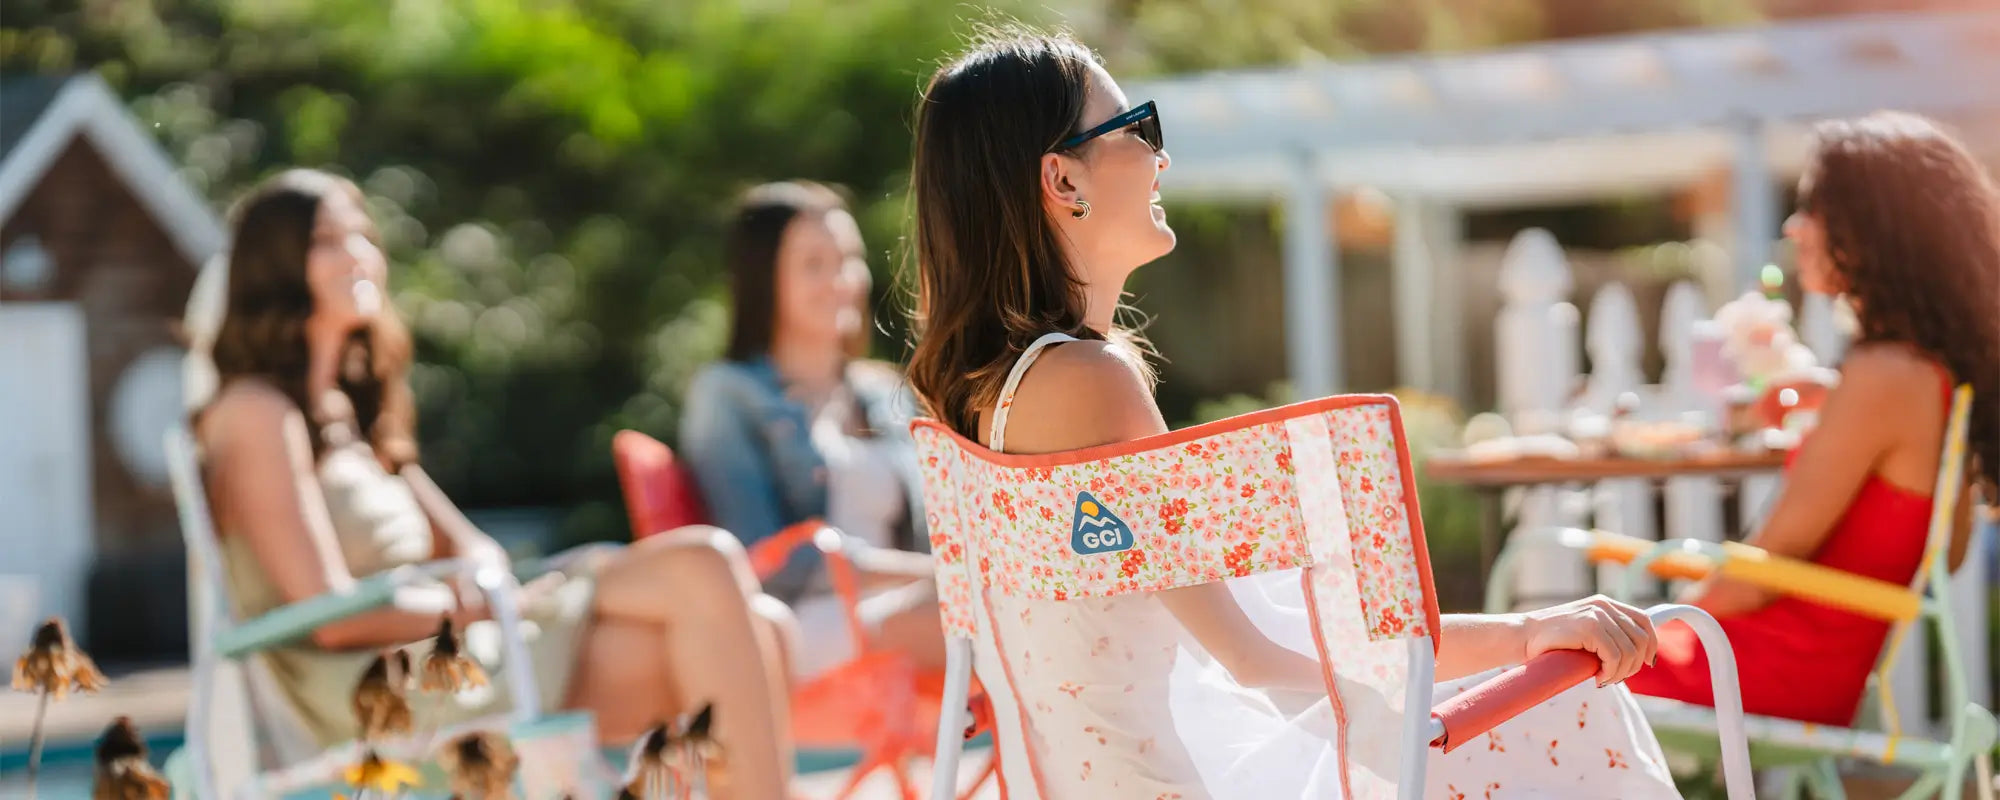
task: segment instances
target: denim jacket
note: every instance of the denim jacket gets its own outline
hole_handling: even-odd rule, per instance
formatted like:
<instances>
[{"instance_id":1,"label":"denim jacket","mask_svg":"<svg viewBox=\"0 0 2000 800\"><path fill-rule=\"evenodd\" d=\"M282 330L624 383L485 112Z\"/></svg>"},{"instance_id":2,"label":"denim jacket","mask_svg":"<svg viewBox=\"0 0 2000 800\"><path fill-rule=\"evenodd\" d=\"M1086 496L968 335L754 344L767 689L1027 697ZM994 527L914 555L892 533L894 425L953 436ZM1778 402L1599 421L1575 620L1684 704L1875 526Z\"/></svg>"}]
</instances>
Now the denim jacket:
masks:
<instances>
[{"instance_id":1,"label":"denim jacket","mask_svg":"<svg viewBox=\"0 0 2000 800\"><path fill-rule=\"evenodd\" d=\"M681 418L679 437L681 453L691 469L713 522L751 545L776 533L788 525L825 515L827 507L827 473L825 462L812 443L807 408L787 397L779 375L767 357L748 362L721 360L704 367L692 381ZM848 380L860 402L871 430L902 445L893 448L895 466L909 509L894 541L901 550L929 550L915 449L908 428L917 403L898 373L869 364L857 364L849 368ZM788 602L823 583L817 550L803 548L782 571L765 582L765 589Z\"/></svg>"}]
</instances>

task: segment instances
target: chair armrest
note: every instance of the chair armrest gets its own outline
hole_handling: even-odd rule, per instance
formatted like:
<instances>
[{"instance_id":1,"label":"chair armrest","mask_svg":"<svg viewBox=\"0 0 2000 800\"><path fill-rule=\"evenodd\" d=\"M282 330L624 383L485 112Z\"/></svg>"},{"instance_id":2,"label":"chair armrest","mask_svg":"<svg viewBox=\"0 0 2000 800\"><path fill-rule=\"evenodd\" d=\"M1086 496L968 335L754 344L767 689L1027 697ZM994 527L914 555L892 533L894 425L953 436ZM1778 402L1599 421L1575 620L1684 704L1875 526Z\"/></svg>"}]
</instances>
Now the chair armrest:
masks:
<instances>
[{"instance_id":1,"label":"chair armrest","mask_svg":"<svg viewBox=\"0 0 2000 800\"><path fill-rule=\"evenodd\" d=\"M1761 549L1735 542L1727 542L1719 545L1726 555L1719 568L1723 576L1794 596L1841 608L1860 614L1894 622L1915 619L1922 612L1922 597L1908 587L1769 553Z\"/></svg>"},{"instance_id":2,"label":"chair armrest","mask_svg":"<svg viewBox=\"0 0 2000 800\"><path fill-rule=\"evenodd\" d=\"M1841 608L1852 612L1889 621L1903 621L1915 618L1921 611L1921 597L1905 586L1770 553L1757 547L1735 542L1719 543L1687 539L1653 542L1601 531L1586 531L1581 538L1572 534L1560 539L1566 544L1582 547L1590 561L1643 565L1653 575L1670 578L1700 579L1714 573L1776 592Z\"/></svg>"},{"instance_id":3,"label":"chair armrest","mask_svg":"<svg viewBox=\"0 0 2000 800\"><path fill-rule=\"evenodd\" d=\"M1584 650L1560 650L1543 653L1522 665L1506 671L1433 708L1429 734L1431 745L1448 753L1496 727L1592 677L1599 669L1600 659ZM1709 668L1723 748L1724 774L1731 800L1752 800L1754 793L1735 656L1724 631L1709 614L1691 606L1664 604L1647 609L1648 616L1656 625L1678 620L1692 627L1710 655Z\"/></svg>"},{"instance_id":4,"label":"chair armrest","mask_svg":"<svg viewBox=\"0 0 2000 800\"><path fill-rule=\"evenodd\" d=\"M768 579L782 569L799 547L809 544L817 544L821 530L834 531L818 519L810 519L782 528L775 534L748 547L748 555L753 570L760 580ZM820 547L823 553L828 548Z\"/></svg>"},{"instance_id":5,"label":"chair armrest","mask_svg":"<svg viewBox=\"0 0 2000 800\"><path fill-rule=\"evenodd\" d=\"M217 636L216 649L221 657L234 659L304 639L321 626L379 608L391 606L412 611L443 613L456 605L456 597L448 587L438 586L433 582L462 568L463 563L447 559L394 568L367 576L345 591L330 592L285 605L229 627Z\"/></svg>"},{"instance_id":6,"label":"chair armrest","mask_svg":"<svg viewBox=\"0 0 2000 800\"><path fill-rule=\"evenodd\" d=\"M1592 677L1599 669L1601 659L1586 650L1557 650L1543 653L1521 665L1503 672L1434 707L1433 745L1449 753L1463 744Z\"/></svg>"},{"instance_id":7,"label":"chair armrest","mask_svg":"<svg viewBox=\"0 0 2000 800\"><path fill-rule=\"evenodd\" d=\"M1666 551L1662 546L1687 540L1653 541L1608 532L1607 531L1577 531L1585 537L1582 545L1587 559L1594 563L1610 563L1629 564L1638 559L1651 557L1647 571L1658 577L1674 579L1700 580L1709 576L1714 570L1714 560L1703 554L1682 549Z\"/></svg>"},{"instance_id":8,"label":"chair armrest","mask_svg":"<svg viewBox=\"0 0 2000 800\"><path fill-rule=\"evenodd\" d=\"M840 599L857 655L870 652L865 629L858 616L859 581L856 569L846 550L846 535L817 519L810 519L784 528L776 534L753 545L749 550L749 558L753 569L760 579L766 579L783 567L796 549L808 543L814 544L825 556L829 577L836 594Z\"/></svg>"}]
</instances>

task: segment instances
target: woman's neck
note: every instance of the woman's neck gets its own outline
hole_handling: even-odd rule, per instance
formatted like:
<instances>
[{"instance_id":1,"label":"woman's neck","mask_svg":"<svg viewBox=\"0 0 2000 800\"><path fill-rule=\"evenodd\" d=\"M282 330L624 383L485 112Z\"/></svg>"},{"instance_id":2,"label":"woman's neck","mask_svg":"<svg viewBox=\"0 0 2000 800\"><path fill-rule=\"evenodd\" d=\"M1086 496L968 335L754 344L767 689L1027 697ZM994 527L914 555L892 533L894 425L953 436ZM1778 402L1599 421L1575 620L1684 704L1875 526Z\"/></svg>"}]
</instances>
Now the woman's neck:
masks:
<instances>
[{"instance_id":1,"label":"woman's neck","mask_svg":"<svg viewBox=\"0 0 2000 800\"><path fill-rule=\"evenodd\" d=\"M785 384L812 395L828 393L841 382L848 357L838 340L830 342L821 339L801 340L780 336L773 343L770 354L774 369Z\"/></svg>"},{"instance_id":2,"label":"woman's neck","mask_svg":"<svg viewBox=\"0 0 2000 800\"><path fill-rule=\"evenodd\" d=\"M1067 240L1064 244L1065 255L1073 275L1081 276L1087 279L1081 289L1085 301L1084 318L1085 325L1100 334L1108 336L1113 329L1115 314L1123 294L1123 285L1130 272L1118 273L1114 281L1108 270L1094 269L1087 265L1082 252Z\"/></svg>"},{"instance_id":3,"label":"woman's neck","mask_svg":"<svg viewBox=\"0 0 2000 800\"><path fill-rule=\"evenodd\" d=\"M1114 318L1122 293L1122 287L1116 286L1085 286L1086 297L1085 325L1100 334L1109 335L1114 325Z\"/></svg>"}]
</instances>

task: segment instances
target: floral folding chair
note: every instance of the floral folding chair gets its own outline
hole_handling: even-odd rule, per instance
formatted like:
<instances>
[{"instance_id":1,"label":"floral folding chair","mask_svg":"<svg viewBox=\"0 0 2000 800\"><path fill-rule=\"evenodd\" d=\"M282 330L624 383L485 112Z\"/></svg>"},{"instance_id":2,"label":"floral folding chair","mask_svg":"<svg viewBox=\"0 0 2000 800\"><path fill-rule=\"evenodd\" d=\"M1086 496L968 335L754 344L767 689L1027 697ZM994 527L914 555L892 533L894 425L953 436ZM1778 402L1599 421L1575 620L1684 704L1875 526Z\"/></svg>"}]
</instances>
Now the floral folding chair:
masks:
<instances>
[{"instance_id":1,"label":"floral folding chair","mask_svg":"<svg viewBox=\"0 0 2000 800\"><path fill-rule=\"evenodd\" d=\"M759 578L767 578L786 565L797 548L812 545L822 552L831 583L841 601L856 656L794 686L792 699L792 736L801 749L800 770L844 753L856 759L847 784L838 797L850 797L863 781L880 770L890 772L902 798L914 800L918 795L907 766L921 752L932 735L944 676L926 673L901 654L877 650L869 642L857 611L860 595L857 578L847 554L848 538L814 519L790 527L750 547L750 561ZM613 452L635 539L707 520L695 482L668 446L638 431L624 430L613 436ZM990 765L964 792L969 797L991 774Z\"/></svg>"},{"instance_id":2,"label":"floral folding chair","mask_svg":"<svg viewBox=\"0 0 2000 800\"><path fill-rule=\"evenodd\" d=\"M1292 405L1112 446L1035 457L995 453L929 419L914 423L949 643L946 694L938 733L934 797L949 796L975 662L990 706L969 710L995 727L1004 787L1013 797L1424 798L1430 750L1453 751L1595 674L1596 658L1572 651L1550 652L1437 704L1433 692L1438 613L1400 411L1393 397L1356 395ZM1260 633L1319 664L1311 691L1254 690L1240 686L1152 595L1165 590L1209 585L1226 589ZM1734 687L1734 667L1713 620L1692 607L1658 606L1653 619L1687 619L1721 657L1712 662L1718 687ZM1731 798L1751 798L1741 732L1725 724L1724 751ZM1431 787L1437 797L1490 796L1511 777L1498 768L1480 784ZM1581 785L1576 797L1621 796Z\"/></svg>"},{"instance_id":3,"label":"floral folding chair","mask_svg":"<svg viewBox=\"0 0 2000 800\"><path fill-rule=\"evenodd\" d=\"M1994 713L1970 701L1969 677L1956 635L1946 554L1962 489L1972 391L1963 384L1954 393L1936 484L1924 560L1909 586L1899 585L1778 556L1742 543L1689 540L1648 541L1608 532L1573 529L1528 530L1512 539L1496 561L1487 601L1489 610L1509 608L1511 577L1520 560L1537 545L1553 543L1583 550L1590 561L1626 565L1624 581L1608 593L1627 594L1648 576L1695 581L1716 573L1777 591L1894 623L1870 679L1872 698L1853 727L1826 726L1761 715L1748 716L1745 722L1756 766L1803 766L1784 787L1784 796L1795 797L1808 788L1823 798L1845 797L1836 766L1840 757L1915 768L1921 776L1901 797L1941 796L1956 800L1962 795L1967 769L1977 766L1979 797L1995 797L1991 763L1997 728ZM1939 741L1902 732L1889 673L1914 626L1929 622L1944 665L1943 706L1951 717L1950 739ZM1687 744L1691 752L1705 752L1717 733L1716 712L1702 706L1643 696L1639 703L1665 742ZM1900 702L1924 704L1927 697L1906 697Z\"/></svg>"},{"instance_id":4,"label":"floral folding chair","mask_svg":"<svg viewBox=\"0 0 2000 800\"><path fill-rule=\"evenodd\" d=\"M202 479L196 444L186 427L176 426L165 435L165 453L188 555L192 684L183 746L169 755L165 768L176 798L220 799L312 796L343 784L349 768L361 761L365 750L359 741L321 747L291 708L260 653L303 640L325 624L384 606L443 613L454 600L440 579L470 575L485 594L499 623L501 647L497 689L511 693L513 713L509 717L479 720L438 731L371 742L369 747L382 757L428 768L426 785L441 790L445 782L430 762L435 745L473 729L505 731L522 760L517 789L531 796L551 796L565 790L592 797L607 793L616 775L596 747L594 722L588 712L539 716L537 690L521 631L516 572L531 575L547 569L553 562L517 565L514 571L456 560L441 560L382 572L360 579L349 591L312 597L245 620L234 614Z\"/></svg>"}]
</instances>

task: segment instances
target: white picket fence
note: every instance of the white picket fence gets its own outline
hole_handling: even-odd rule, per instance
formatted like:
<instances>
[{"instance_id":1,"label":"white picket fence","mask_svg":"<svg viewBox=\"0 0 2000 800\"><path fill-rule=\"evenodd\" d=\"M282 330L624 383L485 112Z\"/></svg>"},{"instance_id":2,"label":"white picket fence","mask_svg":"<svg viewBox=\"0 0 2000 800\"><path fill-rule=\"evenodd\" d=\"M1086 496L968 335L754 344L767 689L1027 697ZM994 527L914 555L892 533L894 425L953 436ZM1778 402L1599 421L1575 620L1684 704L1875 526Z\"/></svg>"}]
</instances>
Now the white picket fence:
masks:
<instances>
[{"instance_id":1,"label":"white picket fence","mask_svg":"<svg viewBox=\"0 0 2000 800\"><path fill-rule=\"evenodd\" d=\"M1673 284L1662 302L1658 343L1664 365L1661 382L1647 385L1643 367L1646 341L1635 296L1624 284L1606 284L1590 299L1587 331L1571 298L1575 281L1563 249L1547 231L1529 228L1513 238L1502 259L1499 282L1504 304L1495 321L1496 377L1499 411L1513 422L1517 433L1546 433L1576 407L1608 412L1621 394L1633 391L1645 399L1646 413L1713 412L1696 386L1691 360L1696 323L1711 316L1710 294L1690 281ZM1717 478L1683 477L1657 484L1643 479L1609 480L1585 487L1538 487L1516 490L1509 497L1518 530L1551 525L1593 526L1648 539L1667 538L1724 539L1724 487ZM1952 583L1954 611L1976 702L1991 706L1986 587L1987 541L1977 541ZM1590 594L1593 581L1613 580L1609 567L1594 575L1577 552L1554 547L1522 559L1513 594L1529 605ZM1795 314L1800 336L1824 363L1835 363L1846 345L1829 298L1811 296ZM1936 666L1927 662L1927 636L1921 633L1903 652L1892 674L1899 697L1925 697ZM1778 476L1759 476L1741 480L1736 495L1744 530L1754 530L1782 483ZM1928 718L1925 702L1899 704L1905 731L1934 731L1941 722ZM1590 374L1581 372L1582 353L1589 355Z\"/></svg>"}]
</instances>

